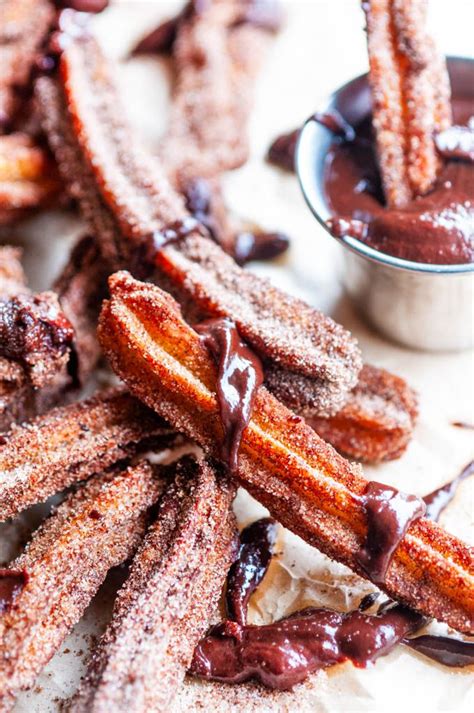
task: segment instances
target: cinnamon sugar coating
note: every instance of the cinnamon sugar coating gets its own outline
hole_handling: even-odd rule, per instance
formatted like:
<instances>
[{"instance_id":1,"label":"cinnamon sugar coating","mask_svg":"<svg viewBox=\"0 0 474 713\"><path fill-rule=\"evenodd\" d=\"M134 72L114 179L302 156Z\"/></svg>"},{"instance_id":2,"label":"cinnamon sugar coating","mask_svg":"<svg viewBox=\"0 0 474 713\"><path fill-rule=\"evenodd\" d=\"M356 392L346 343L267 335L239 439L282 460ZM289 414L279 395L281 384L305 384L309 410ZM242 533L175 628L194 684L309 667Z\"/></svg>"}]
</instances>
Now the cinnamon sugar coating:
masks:
<instances>
[{"instance_id":1,"label":"cinnamon sugar coating","mask_svg":"<svg viewBox=\"0 0 474 713\"><path fill-rule=\"evenodd\" d=\"M235 491L220 467L204 461L196 461L188 457L179 462L160 502L156 521L151 526L132 563L129 578L118 595L110 625L92 656L84 682L68 707L70 711L96 713L112 711L159 711L170 710L175 693L183 680L195 647L208 625L210 616L217 604L228 569L235 554L236 524L230 508Z\"/></svg>"},{"instance_id":2,"label":"cinnamon sugar coating","mask_svg":"<svg viewBox=\"0 0 474 713\"><path fill-rule=\"evenodd\" d=\"M103 393L81 402L54 409L21 426L14 426L10 432L3 437L0 447L0 521L16 515L30 505L46 500L49 496L136 453L140 447L166 445L172 438L172 433L163 421L122 389Z\"/></svg>"},{"instance_id":3,"label":"cinnamon sugar coating","mask_svg":"<svg viewBox=\"0 0 474 713\"><path fill-rule=\"evenodd\" d=\"M434 132L442 130L451 124L450 90L446 65L426 31L427 0L364 0L362 4L365 11L367 22L367 37L370 67L369 77L373 102L373 125L375 129L379 164L386 199L388 207L402 207L415 197L426 193L434 183L441 165L434 142Z\"/></svg>"},{"instance_id":4,"label":"cinnamon sugar coating","mask_svg":"<svg viewBox=\"0 0 474 713\"><path fill-rule=\"evenodd\" d=\"M330 418L311 417L307 420L309 424L324 440L330 443L339 451L350 458L369 463L376 463L400 457L410 442L418 413L417 396L404 380L383 369L365 364L360 372L358 384L351 392L347 401L340 411Z\"/></svg>"},{"instance_id":5,"label":"cinnamon sugar coating","mask_svg":"<svg viewBox=\"0 0 474 713\"><path fill-rule=\"evenodd\" d=\"M358 552L368 532L362 500L367 484L360 467L347 461L325 442L299 417L282 405L262 386L256 395L252 419L243 433L236 474L241 484L260 500L280 522L331 557L348 566L361 576L366 576L358 563ZM118 273L109 280L111 300L104 303L99 325L99 340L115 372L126 381L131 391L170 422L173 426L198 442L208 454L218 457L223 434L216 394L216 367L196 333L183 321L178 306L168 295L152 285L138 282L125 273ZM474 631L474 559L472 550L431 521L423 518L412 524L396 550L387 571L384 588L388 594L422 613L439 619L464 632Z\"/></svg>"},{"instance_id":6,"label":"cinnamon sugar coating","mask_svg":"<svg viewBox=\"0 0 474 713\"><path fill-rule=\"evenodd\" d=\"M6 711L15 693L32 685L39 672L56 651L67 634L81 616L111 567L119 565L133 554L143 536L146 525L146 511L157 498L162 484L148 463L143 462L122 472L103 474L92 479L69 497L37 531L23 553L10 566L26 573L26 583L12 605L0 618L0 708Z\"/></svg>"}]
</instances>

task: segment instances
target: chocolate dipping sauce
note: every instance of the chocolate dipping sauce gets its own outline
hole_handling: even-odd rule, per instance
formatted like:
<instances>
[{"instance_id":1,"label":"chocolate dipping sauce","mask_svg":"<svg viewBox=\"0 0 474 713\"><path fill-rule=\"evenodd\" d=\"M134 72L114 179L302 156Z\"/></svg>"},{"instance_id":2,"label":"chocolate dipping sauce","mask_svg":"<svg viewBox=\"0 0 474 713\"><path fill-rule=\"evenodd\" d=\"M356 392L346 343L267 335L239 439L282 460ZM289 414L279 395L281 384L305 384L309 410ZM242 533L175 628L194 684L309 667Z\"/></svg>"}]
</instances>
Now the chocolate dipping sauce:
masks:
<instances>
[{"instance_id":1,"label":"chocolate dipping sauce","mask_svg":"<svg viewBox=\"0 0 474 713\"><path fill-rule=\"evenodd\" d=\"M426 517L431 519L437 521L442 513L453 499L455 496L459 487L463 481L474 474L474 461L472 461L453 479L444 485L428 494L423 499L426 505Z\"/></svg>"},{"instance_id":2,"label":"chocolate dipping sauce","mask_svg":"<svg viewBox=\"0 0 474 713\"><path fill-rule=\"evenodd\" d=\"M352 235L350 220L356 220L357 237L373 248L399 258L422 263L441 264L461 264L474 262L474 166L468 129L459 127L467 127L469 120L474 114L474 99L456 95L452 102L454 121L458 128L451 128L449 135L444 132L436 138L439 153L445 156L445 162L434 188L426 195L416 199L403 209L388 209L384 206L383 193L377 166L370 117L356 127L354 141L335 140L326 158L324 186L327 201L334 216L334 232L341 238L340 218L346 234ZM366 227L362 232L361 224Z\"/></svg>"}]
</instances>

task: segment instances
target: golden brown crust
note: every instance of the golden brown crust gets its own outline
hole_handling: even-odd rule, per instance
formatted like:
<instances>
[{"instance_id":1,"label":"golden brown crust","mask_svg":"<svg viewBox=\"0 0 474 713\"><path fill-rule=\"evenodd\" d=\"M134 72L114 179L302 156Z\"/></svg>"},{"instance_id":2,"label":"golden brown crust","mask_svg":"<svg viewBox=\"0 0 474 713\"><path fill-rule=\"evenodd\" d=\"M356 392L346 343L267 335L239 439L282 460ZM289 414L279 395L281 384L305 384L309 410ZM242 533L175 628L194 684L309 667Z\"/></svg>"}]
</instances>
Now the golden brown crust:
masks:
<instances>
[{"instance_id":1,"label":"golden brown crust","mask_svg":"<svg viewBox=\"0 0 474 713\"><path fill-rule=\"evenodd\" d=\"M0 447L0 521L16 515L28 506L45 500L51 495L134 454L140 446L165 444L171 440L173 434L163 421L122 389L103 393L81 402L54 409L26 424L15 427L3 437Z\"/></svg>"},{"instance_id":2,"label":"golden brown crust","mask_svg":"<svg viewBox=\"0 0 474 713\"><path fill-rule=\"evenodd\" d=\"M265 388L261 387L255 400L253 416L242 438L237 475L242 484L262 502L285 525L330 556L347 565L364 577L356 556L368 532L361 497L368 485L359 467L346 461L318 437L312 429L275 399ZM216 395L216 367L196 333L183 321L177 305L170 297L154 286L137 282L124 272L110 278L111 301L104 303L99 326L99 338L114 370L125 380L132 392L163 416L174 426L195 440L210 454L218 456L223 435ZM436 617L465 632L473 631L474 605L473 588L474 566L472 550L426 518L413 523L396 550L387 572L385 590L389 595L430 616Z\"/></svg>"},{"instance_id":3,"label":"golden brown crust","mask_svg":"<svg viewBox=\"0 0 474 713\"><path fill-rule=\"evenodd\" d=\"M144 462L122 472L105 474L96 477L70 496L33 536L24 553L11 563L11 569L26 572L26 583L12 605L0 618L0 706L16 692L32 685L39 672L55 652L68 632L81 616L111 567L118 565L132 555L145 531L147 510L158 496L161 484L148 463Z\"/></svg>"},{"instance_id":4,"label":"golden brown crust","mask_svg":"<svg viewBox=\"0 0 474 713\"><path fill-rule=\"evenodd\" d=\"M432 40L426 33L426 20L427 0L364 0L363 5L367 20L367 33L370 69L369 78L372 90L373 106L373 124L375 128L379 163L387 204L391 207L401 207L418 195L426 193L434 183L441 164L433 139L434 133L450 126L451 118L449 80L445 63L437 51Z\"/></svg>"},{"instance_id":5,"label":"golden brown crust","mask_svg":"<svg viewBox=\"0 0 474 713\"><path fill-rule=\"evenodd\" d=\"M23 217L27 211L41 207L51 203L57 194L60 186L54 165L46 150L36 145L31 137L22 133L16 133L0 137L0 223L7 223L14 219Z\"/></svg>"},{"instance_id":6,"label":"golden brown crust","mask_svg":"<svg viewBox=\"0 0 474 713\"><path fill-rule=\"evenodd\" d=\"M216 606L234 553L236 527L231 505L235 490L223 473L221 467L187 457L175 467L176 473L167 487L160 503L158 514L132 564L129 578L120 592L115 605L112 621L91 660L85 680L69 709L76 712L101 713L125 711L168 710L189 665L196 645L209 623L209 617Z\"/></svg>"},{"instance_id":7,"label":"golden brown crust","mask_svg":"<svg viewBox=\"0 0 474 713\"><path fill-rule=\"evenodd\" d=\"M417 396L404 380L383 369L365 364L360 372L358 384L352 391L347 402L337 414L328 418L310 417L306 419L310 426L325 440L346 456L366 463L376 463L400 457L410 442L418 413Z\"/></svg>"}]
</instances>

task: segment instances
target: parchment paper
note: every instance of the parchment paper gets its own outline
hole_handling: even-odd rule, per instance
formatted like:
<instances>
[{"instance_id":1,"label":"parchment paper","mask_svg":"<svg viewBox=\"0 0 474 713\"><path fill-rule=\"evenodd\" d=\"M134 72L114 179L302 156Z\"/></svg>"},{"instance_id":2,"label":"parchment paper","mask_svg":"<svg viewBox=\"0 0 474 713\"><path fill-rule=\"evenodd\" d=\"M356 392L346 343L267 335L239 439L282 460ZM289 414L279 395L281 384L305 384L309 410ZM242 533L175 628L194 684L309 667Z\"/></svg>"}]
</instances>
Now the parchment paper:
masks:
<instances>
[{"instance_id":1,"label":"parchment paper","mask_svg":"<svg viewBox=\"0 0 474 713\"><path fill-rule=\"evenodd\" d=\"M234 210L271 228L288 232L293 239L290 254L276 263L253 265L252 269L271 278L275 283L334 315L358 336L366 360L396 372L408 379L420 394L421 412L414 440L401 460L366 470L367 476L422 495L454 476L474 455L473 432L454 428L451 421L473 421L474 371L472 353L434 355L410 351L391 344L374 333L360 320L341 293L339 278L341 267L339 249L316 223L305 206L295 178L265 164L263 158L270 141L282 130L291 129L317 108L319 99L346 80L367 69L362 13L357 0L287 1L288 20L285 31L275 41L257 86L255 109L251 122L252 157L246 166L225 178L228 199ZM315 676L289 693L274 694L254 685L235 687L187 681L172 709L179 711L336 711L473 711L474 695L472 673L443 668L400 646L372 668L361 670L347 664ZM348 608L372 587L290 534L282 530L278 548L279 554L250 610L253 622L265 622L306 605L317 604ZM114 591L124 578L123 570L112 573L80 622L38 680L36 688L20 696L15 709L18 713L56 711L60 700L73 692L83 672L89 648L109 617ZM166 61L147 56L121 64L120 78L125 107L151 151L167 122L170 71ZM49 212L2 234L1 241L25 245L25 265L34 289L46 288L65 259L69 247L81 227L79 220L64 212ZM153 1L122 0L93 21L107 52L122 60L136 40L181 3ZM444 52L455 54L471 53L474 7L469 0L432 0L430 22ZM469 480L444 516L443 523L453 533L473 542L473 479ZM36 525L44 508L34 508L14 523L0 527L0 560L14 555L32 525ZM265 511L241 491L235 506L239 521L245 525Z\"/></svg>"}]
</instances>

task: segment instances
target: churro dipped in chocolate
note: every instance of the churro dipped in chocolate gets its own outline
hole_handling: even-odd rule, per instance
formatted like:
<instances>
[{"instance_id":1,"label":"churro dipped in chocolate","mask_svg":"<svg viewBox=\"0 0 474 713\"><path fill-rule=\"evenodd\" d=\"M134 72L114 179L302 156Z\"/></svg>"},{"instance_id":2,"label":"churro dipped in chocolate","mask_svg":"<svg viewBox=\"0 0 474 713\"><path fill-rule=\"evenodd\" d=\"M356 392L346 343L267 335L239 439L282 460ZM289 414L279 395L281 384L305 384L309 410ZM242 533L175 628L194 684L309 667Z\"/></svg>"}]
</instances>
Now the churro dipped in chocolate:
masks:
<instances>
[{"instance_id":1,"label":"churro dipped in chocolate","mask_svg":"<svg viewBox=\"0 0 474 713\"><path fill-rule=\"evenodd\" d=\"M0 130L10 124L21 102L20 90L26 87L30 79L32 68L53 21L55 14L54 5L48 0L3 0L0 9Z\"/></svg>"},{"instance_id":2,"label":"churro dipped in chocolate","mask_svg":"<svg viewBox=\"0 0 474 713\"><path fill-rule=\"evenodd\" d=\"M142 711L147 710L161 711L169 710L176 692L192 659L194 648L209 624L209 618L217 604L227 571L236 552L236 530L234 518L230 508L235 491L221 467L201 460L197 461L188 457L175 466L176 474L168 485L160 502L156 521L152 524L133 561L129 578L118 595L111 623L93 655L84 681L68 709L77 712Z\"/></svg>"},{"instance_id":3,"label":"churro dipped in chocolate","mask_svg":"<svg viewBox=\"0 0 474 713\"><path fill-rule=\"evenodd\" d=\"M0 224L6 224L23 217L31 210L50 205L57 195L60 185L54 164L44 147L37 145L31 137L26 134L18 132L8 135L0 136Z\"/></svg>"},{"instance_id":4,"label":"churro dipped in chocolate","mask_svg":"<svg viewBox=\"0 0 474 713\"><path fill-rule=\"evenodd\" d=\"M37 531L23 553L0 576L0 580L13 574L17 577L16 588L9 587L10 593L2 603L0 618L0 709L7 710L13 694L32 685L39 672L57 650L66 635L81 616L111 567L119 565L134 553L146 528L146 512L160 494L161 482L148 463L143 462L122 472L114 472L97 476L71 495Z\"/></svg>"},{"instance_id":5,"label":"churro dipped in chocolate","mask_svg":"<svg viewBox=\"0 0 474 713\"><path fill-rule=\"evenodd\" d=\"M261 501L280 522L331 557L347 565L360 575L374 579L391 596L427 615L438 618L465 632L473 632L474 607L473 592L474 563L472 550L432 522L419 516L423 509L421 501L413 496L406 496L387 486L367 482L358 466L347 461L317 436L315 432L261 386L255 396L251 420L242 435L235 474L242 485ZM99 326L99 338L115 372L127 383L132 392L169 421L173 426L198 442L209 455L219 456L224 437L217 396L217 367L198 335L183 321L177 304L157 287L135 281L124 272L110 278L111 301L104 303ZM384 531L384 539L377 543L377 533Z\"/></svg>"},{"instance_id":6,"label":"churro dipped in chocolate","mask_svg":"<svg viewBox=\"0 0 474 713\"><path fill-rule=\"evenodd\" d=\"M21 426L16 426L2 438L0 449L0 521L14 516L29 506L42 501L78 481L86 478L134 455L140 448L144 451L147 447L170 444L174 434L161 419L121 388L100 394L83 401L54 409Z\"/></svg>"},{"instance_id":7,"label":"churro dipped in chocolate","mask_svg":"<svg viewBox=\"0 0 474 713\"><path fill-rule=\"evenodd\" d=\"M450 93L449 80L444 59L438 54L433 41L426 32L427 0L362 0L367 22L367 34L370 68L369 78L372 90L373 108L373 124L376 135L378 160L386 202L389 208L401 208L417 196L425 194L435 182L441 163L434 141L434 134L447 128L451 122Z\"/></svg>"},{"instance_id":8,"label":"churro dipped in chocolate","mask_svg":"<svg viewBox=\"0 0 474 713\"><path fill-rule=\"evenodd\" d=\"M147 265L156 265L158 278L169 287L201 317L228 316L236 322L242 335L264 359L269 386L303 413L334 414L356 383L361 364L360 353L355 341L346 330L302 301L291 297L262 279L242 269L202 232L202 227L186 210L181 197L168 182L156 162L151 161L136 145L133 135L117 108L120 103L107 61L91 36L69 41L61 59L62 94L50 79L43 78L38 83L38 93L44 116L44 125L65 180L70 186L94 232L100 239L103 253L117 264L130 266L138 273L143 272Z\"/></svg>"},{"instance_id":9,"label":"churro dipped in chocolate","mask_svg":"<svg viewBox=\"0 0 474 713\"><path fill-rule=\"evenodd\" d=\"M348 457L367 463L376 463L400 457L410 442L418 413L417 396L403 379L380 368L365 364L360 372L358 384L352 391L346 403L338 413L328 418L310 417L306 420L316 432L340 452Z\"/></svg>"}]
</instances>

